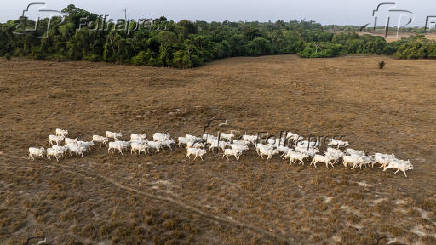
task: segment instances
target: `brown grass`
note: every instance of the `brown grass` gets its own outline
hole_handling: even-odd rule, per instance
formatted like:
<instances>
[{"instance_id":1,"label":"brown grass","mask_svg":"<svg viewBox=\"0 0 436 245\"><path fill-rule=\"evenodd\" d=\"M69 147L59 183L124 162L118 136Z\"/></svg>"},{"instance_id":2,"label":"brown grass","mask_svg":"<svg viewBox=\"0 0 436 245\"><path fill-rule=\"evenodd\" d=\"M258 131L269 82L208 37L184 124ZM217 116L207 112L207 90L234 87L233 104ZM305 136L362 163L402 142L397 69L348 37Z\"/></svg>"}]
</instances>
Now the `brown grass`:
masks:
<instances>
[{"instance_id":1,"label":"brown grass","mask_svg":"<svg viewBox=\"0 0 436 245\"><path fill-rule=\"evenodd\" d=\"M305 243L373 244L383 236L411 243L433 244L435 232L435 158L434 144L436 113L436 84L435 61L402 61L378 56L366 57L353 56L330 59L302 59L291 55L251 58L236 58L217 61L203 67L190 70L109 65L102 63L17 60L0 60L0 234L0 243L9 244L23 243L31 236L45 235L52 244L144 244L258 244ZM414 163L415 169L408 173L409 178L376 169L353 170L338 166L333 169L292 166L278 158L265 162L252 153L242 157L240 161L222 159L219 155L208 153L204 162L185 159L183 149L145 156L107 154L106 149L97 147L85 158L71 158L60 163L44 160L30 161L25 158L28 146L47 146L47 135L57 127L68 128L71 136L90 141L91 134L103 134L106 129L125 133L167 131L176 137L186 133L202 134L204 124L213 117L229 119L230 126L223 129L213 122L210 131L237 129L244 132L291 130L303 135L344 135L355 149L393 153ZM417 225L422 225L427 235L421 236L410 230ZM383 59L388 65L380 71L376 64ZM415 208L423 208L425 216Z\"/></svg>"}]
</instances>

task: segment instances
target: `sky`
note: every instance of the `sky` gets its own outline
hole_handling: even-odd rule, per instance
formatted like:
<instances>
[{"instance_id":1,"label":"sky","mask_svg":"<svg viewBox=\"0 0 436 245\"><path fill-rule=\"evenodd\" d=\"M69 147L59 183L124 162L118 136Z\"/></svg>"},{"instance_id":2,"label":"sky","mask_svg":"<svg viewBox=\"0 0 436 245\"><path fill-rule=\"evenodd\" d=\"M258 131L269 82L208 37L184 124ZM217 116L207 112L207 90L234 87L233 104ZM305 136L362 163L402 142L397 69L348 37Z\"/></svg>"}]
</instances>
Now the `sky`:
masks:
<instances>
[{"instance_id":1,"label":"sky","mask_svg":"<svg viewBox=\"0 0 436 245\"><path fill-rule=\"evenodd\" d=\"M117 0L36 0L32 2L46 2L46 8L59 10L72 3L79 7L98 14L107 14L113 19L123 18L125 8L129 19L150 18L156 18L163 16L176 21L184 19L193 20L220 21L226 20L235 21L256 21L297 20L313 20L324 25L363 25L373 22L372 12L381 2L396 2L396 9L404 9L413 12L413 21L409 26L423 26L427 16L432 15L436 16L436 0L318 0L198 0ZM10 19L18 19L24 9L32 1L20 0L2 0L0 11L0 22L4 22ZM398 14L391 18L396 24L400 18ZM401 17L401 23L406 23L409 17ZM383 13L379 19L384 21Z\"/></svg>"}]
</instances>

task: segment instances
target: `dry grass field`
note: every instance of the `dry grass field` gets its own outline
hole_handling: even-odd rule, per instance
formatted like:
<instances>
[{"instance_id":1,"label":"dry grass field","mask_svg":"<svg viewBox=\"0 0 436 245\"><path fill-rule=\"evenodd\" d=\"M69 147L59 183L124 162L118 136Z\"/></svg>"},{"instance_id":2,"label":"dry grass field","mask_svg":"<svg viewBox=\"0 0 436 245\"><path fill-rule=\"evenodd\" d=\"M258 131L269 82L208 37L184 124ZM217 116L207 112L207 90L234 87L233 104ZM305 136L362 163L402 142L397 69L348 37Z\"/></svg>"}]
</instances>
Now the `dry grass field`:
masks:
<instances>
[{"instance_id":1,"label":"dry grass field","mask_svg":"<svg viewBox=\"0 0 436 245\"><path fill-rule=\"evenodd\" d=\"M301 59L291 54L250 58L234 58L217 61L196 69L180 70L165 68L122 66L102 63L37 61L17 59L0 61L0 244L24 244L31 236L45 236L49 244L385 244L436 244L436 60L401 61L381 56L351 56L328 59ZM393 153L403 159L411 159L415 167L406 178L401 174L369 168L354 170L338 166L333 169L293 166L277 157L269 161L260 159L252 151L239 161L222 159L220 155L208 153L203 161L187 160L183 148L145 156L107 154L106 148L97 148L85 158L71 158L60 162L44 160L31 161L26 159L28 146L48 146L48 135L57 127L69 129L70 136L90 140L93 133L103 135L106 130L129 133L168 131L174 138L187 133L202 134L205 123L213 117L229 119L228 128L219 128L213 122L209 132L236 130L249 133L264 131L277 134L282 130L290 130L305 136L314 135L321 136L344 135L354 148L371 152ZM376 64L385 59L386 67L381 71ZM28 244L36 244L36 238Z\"/></svg>"}]
</instances>

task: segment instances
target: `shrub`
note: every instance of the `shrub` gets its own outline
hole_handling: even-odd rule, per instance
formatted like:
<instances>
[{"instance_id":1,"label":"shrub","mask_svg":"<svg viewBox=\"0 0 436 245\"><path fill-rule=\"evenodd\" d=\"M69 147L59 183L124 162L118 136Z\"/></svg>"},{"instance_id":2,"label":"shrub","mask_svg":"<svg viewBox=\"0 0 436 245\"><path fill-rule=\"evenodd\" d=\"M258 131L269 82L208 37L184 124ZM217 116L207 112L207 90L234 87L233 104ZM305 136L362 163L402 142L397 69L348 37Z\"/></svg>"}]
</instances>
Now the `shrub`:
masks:
<instances>
[{"instance_id":1,"label":"shrub","mask_svg":"<svg viewBox=\"0 0 436 245\"><path fill-rule=\"evenodd\" d=\"M192 62L189 53L185 52L186 51L179 50L174 53L173 65L178 68L191 68L192 66Z\"/></svg>"},{"instance_id":2,"label":"shrub","mask_svg":"<svg viewBox=\"0 0 436 245\"><path fill-rule=\"evenodd\" d=\"M91 54L84 56L83 59L86 60L94 62L100 61L101 59L101 57L99 55L95 54Z\"/></svg>"},{"instance_id":3,"label":"shrub","mask_svg":"<svg viewBox=\"0 0 436 245\"><path fill-rule=\"evenodd\" d=\"M140 51L136 56L132 57L130 62L131 64L139 66L143 65L147 65L150 63L148 63L151 57L151 53L150 52Z\"/></svg>"},{"instance_id":4,"label":"shrub","mask_svg":"<svg viewBox=\"0 0 436 245\"><path fill-rule=\"evenodd\" d=\"M334 57L338 56L344 52L343 46L341 44L329 43L307 43L305 47L302 52L299 53L300 56L306 58L319 58Z\"/></svg>"},{"instance_id":5,"label":"shrub","mask_svg":"<svg viewBox=\"0 0 436 245\"><path fill-rule=\"evenodd\" d=\"M62 61L66 61L67 59L67 57L61 54L54 54L48 57L48 58L52 60L55 60L59 62Z\"/></svg>"},{"instance_id":6,"label":"shrub","mask_svg":"<svg viewBox=\"0 0 436 245\"><path fill-rule=\"evenodd\" d=\"M39 60L44 60L46 58L45 55L40 52L34 52L32 56L33 56L34 59Z\"/></svg>"}]
</instances>

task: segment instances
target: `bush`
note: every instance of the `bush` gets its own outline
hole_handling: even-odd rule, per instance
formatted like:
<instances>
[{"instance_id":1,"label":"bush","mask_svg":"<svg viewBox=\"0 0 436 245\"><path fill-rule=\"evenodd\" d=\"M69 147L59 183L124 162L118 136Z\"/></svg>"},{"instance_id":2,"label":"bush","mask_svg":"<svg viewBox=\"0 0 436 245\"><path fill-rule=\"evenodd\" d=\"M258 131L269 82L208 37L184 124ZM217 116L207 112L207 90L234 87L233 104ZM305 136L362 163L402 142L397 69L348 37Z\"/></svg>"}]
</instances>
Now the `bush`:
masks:
<instances>
[{"instance_id":1,"label":"bush","mask_svg":"<svg viewBox=\"0 0 436 245\"><path fill-rule=\"evenodd\" d=\"M95 54L89 54L91 55L87 55L83 57L84 60L93 61L91 62L96 62L101 60L101 57L99 55Z\"/></svg>"},{"instance_id":2,"label":"bush","mask_svg":"<svg viewBox=\"0 0 436 245\"><path fill-rule=\"evenodd\" d=\"M247 47L248 55L252 56L256 56L261 55L270 54L271 50L271 48L270 44L268 40L262 37L257 37L253 39L253 41L248 42Z\"/></svg>"},{"instance_id":3,"label":"bush","mask_svg":"<svg viewBox=\"0 0 436 245\"><path fill-rule=\"evenodd\" d=\"M394 57L402 59L420 59L433 58L435 54L434 49L436 46L436 42L429 40L422 36L415 36L417 37L412 37L398 41L394 44L397 48L396 52L394 53Z\"/></svg>"},{"instance_id":4,"label":"bush","mask_svg":"<svg viewBox=\"0 0 436 245\"><path fill-rule=\"evenodd\" d=\"M193 65L189 53L181 50L174 52L174 54L173 65L178 68L191 68Z\"/></svg>"},{"instance_id":5,"label":"bush","mask_svg":"<svg viewBox=\"0 0 436 245\"><path fill-rule=\"evenodd\" d=\"M37 60L44 60L46 57L42 52L38 51L34 51L32 54L32 57Z\"/></svg>"},{"instance_id":6,"label":"bush","mask_svg":"<svg viewBox=\"0 0 436 245\"><path fill-rule=\"evenodd\" d=\"M343 47L341 44L329 43L307 43L305 47L302 52L299 53L300 56L306 58L319 58L334 57L339 56L342 52L343 54Z\"/></svg>"},{"instance_id":7,"label":"bush","mask_svg":"<svg viewBox=\"0 0 436 245\"><path fill-rule=\"evenodd\" d=\"M432 59L436 59L436 44L432 46L428 52L427 57L427 58Z\"/></svg>"},{"instance_id":8,"label":"bush","mask_svg":"<svg viewBox=\"0 0 436 245\"><path fill-rule=\"evenodd\" d=\"M393 55L396 51L397 47L396 49L395 44L388 43L384 48L383 53L384 54L389 55Z\"/></svg>"},{"instance_id":9,"label":"bush","mask_svg":"<svg viewBox=\"0 0 436 245\"><path fill-rule=\"evenodd\" d=\"M61 54L54 54L50 56L49 55L48 59L55 60L59 62L64 61L68 60L67 59L67 57Z\"/></svg>"},{"instance_id":10,"label":"bush","mask_svg":"<svg viewBox=\"0 0 436 245\"><path fill-rule=\"evenodd\" d=\"M11 54L10 53L6 53L4 57L8 60L11 60Z\"/></svg>"},{"instance_id":11,"label":"bush","mask_svg":"<svg viewBox=\"0 0 436 245\"><path fill-rule=\"evenodd\" d=\"M136 56L132 57L130 63L137 66L148 65L150 60L152 57L150 53L151 52L140 51Z\"/></svg>"}]
</instances>

